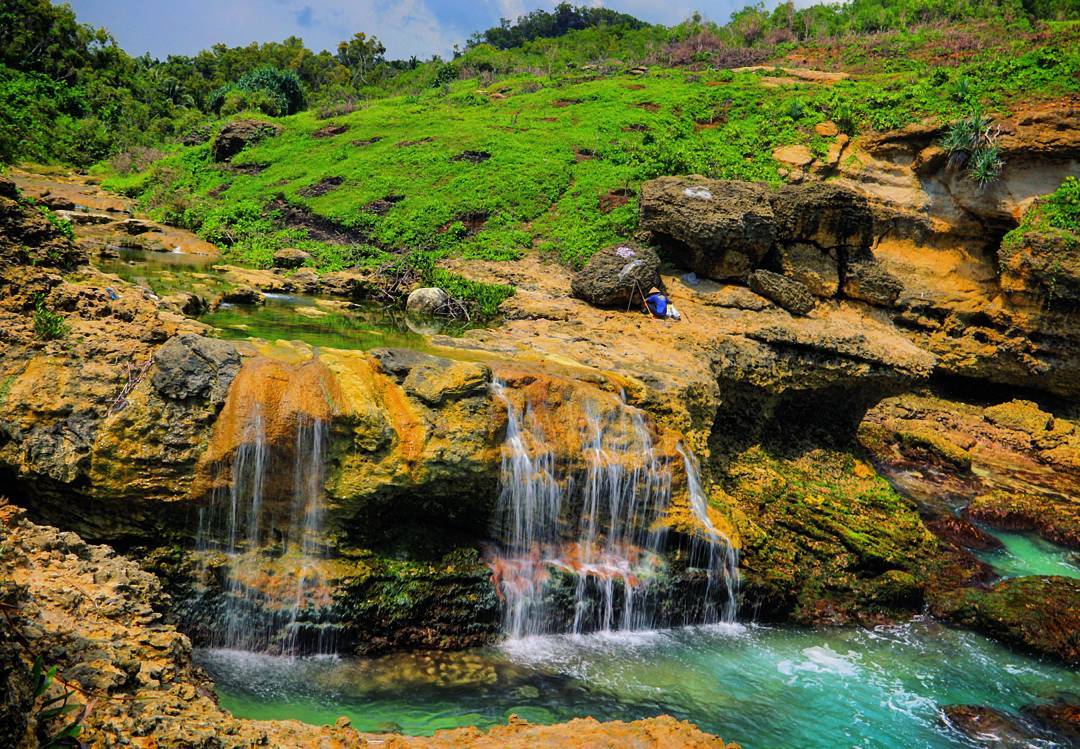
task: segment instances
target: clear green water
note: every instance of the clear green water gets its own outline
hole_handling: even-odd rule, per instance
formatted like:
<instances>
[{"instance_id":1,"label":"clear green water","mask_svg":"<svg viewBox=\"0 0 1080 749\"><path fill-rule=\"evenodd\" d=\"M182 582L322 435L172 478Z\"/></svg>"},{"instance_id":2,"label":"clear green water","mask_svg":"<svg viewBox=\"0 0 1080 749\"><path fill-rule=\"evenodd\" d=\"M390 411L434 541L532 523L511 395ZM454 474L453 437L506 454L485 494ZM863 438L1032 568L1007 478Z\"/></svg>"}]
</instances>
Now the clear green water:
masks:
<instances>
[{"instance_id":1,"label":"clear green water","mask_svg":"<svg viewBox=\"0 0 1080 749\"><path fill-rule=\"evenodd\" d=\"M998 550L978 552L979 558L992 566L999 575L1006 578L1037 575L1056 575L1076 578L1080 578L1080 552L1062 547L1045 540L1033 533L1009 532L984 528L1003 543L1004 548Z\"/></svg>"},{"instance_id":2,"label":"clear green water","mask_svg":"<svg viewBox=\"0 0 1080 749\"><path fill-rule=\"evenodd\" d=\"M400 347L421 349L427 346L422 327L412 331L404 315L375 306L353 305L346 307L319 307L314 298L300 295L268 294L265 305L223 305L216 311L200 316L199 320L215 327L220 337L236 339L249 338L299 340L315 346L365 350L378 347ZM440 332L437 327L426 332Z\"/></svg>"},{"instance_id":3,"label":"clear green water","mask_svg":"<svg viewBox=\"0 0 1080 749\"><path fill-rule=\"evenodd\" d=\"M461 653L395 656L378 659L287 659L224 651L201 651L198 658L217 681L223 705L242 718L291 718L322 725L346 714L359 730L393 730L422 736L443 728L504 723L513 712L533 722L556 722L579 716L628 720L665 713L684 718L750 749L768 747L834 748L962 747L971 745L941 723L939 705L974 702L1014 712L1021 706L1080 691L1080 674L1012 652L980 636L919 619L903 626L821 631L756 627L710 628L657 632L524 639L497 648Z\"/></svg>"},{"instance_id":4,"label":"clear green water","mask_svg":"<svg viewBox=\"0 0 1080 749\"><path fill-rule=\"evenodd\" d=\"M328 303L313 296L296 294L266 294L266 303L262 305L241 305L225 304L197 319L214 327L218 336L231 339L298 340L315 346L364 350L380 347L424 348L428 346L425 336L437 333L452 335L464 329L461 325L446 325L435 319L418 319L371 304ZM99 258L96 262L100 270L118 275L124 280L144 287L161 296L188 290L209 299L230 288L206 257L179 253L161 253L124 250L117 258Z\"/></svg>"}]
</instances>

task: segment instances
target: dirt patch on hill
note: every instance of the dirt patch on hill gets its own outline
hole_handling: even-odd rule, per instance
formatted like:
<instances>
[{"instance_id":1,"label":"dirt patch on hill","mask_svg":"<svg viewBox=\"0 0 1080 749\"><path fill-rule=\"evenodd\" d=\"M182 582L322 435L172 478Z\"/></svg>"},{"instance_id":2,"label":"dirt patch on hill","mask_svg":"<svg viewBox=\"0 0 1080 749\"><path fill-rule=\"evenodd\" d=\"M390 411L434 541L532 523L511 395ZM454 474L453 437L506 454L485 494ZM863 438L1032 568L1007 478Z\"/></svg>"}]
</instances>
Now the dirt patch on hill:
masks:
<instances>
[{"instance_id":1,"label":"dirt patch on hill","mask_svg":"<svg viewBox=\"0 0 1080 749\"><path fill-rule=\"evenodd\" d=\"M618 207L626 204L634 197L635 193L631 188L616 188L600 196L599 201L599 210L603 213L608 213Z\"/></svg>"},{"instance_id":2,"label":"dirt patch on hill","mask_svg":"<svg viewBox=\"0 0 1080 749\"><path fill-rule=\"evenodd\" d=\"M369 203L364 208L365 211L379 215L385 215L394 205L403 200L406 196L398 194L389 194L385 196Z\"/></svg>"},{"instance_id":3,"label":"dirt patch on hill","mask_svg":"<svg viewBox=\"0 0 1080 749\"><path fill-rule=\"evenodd\" d=\"M312 138L323 138L335 136L344 133L349 129L347 124L329 124L312 133Z\"/></svg>"},{"instance_id":4,"label":"dirt patch on hill","mask_svg":"<svg viewBox=\"0 0 1080 749\"><path fill-rule=\"evenodd\" d=\"M471 212L456 216L450 221L439 227L439 233L444 233L450 230L455 224L460 223L466 228L463 236L467 237L475 235L483 229L490 216L485 212Z\"/></svg>"},{"instance_id":5,"label":"dirt patch on hill","mask_svg":"<svg viewBox=\"0 0 1080 749\"><path fill-rule=\"evenodd\" d=\"M358 147L364 147L372 145L382 140L381 136L373 136L367 139L359 139L351 141L351 145Z\"/></svg>"},{"instance_id":6,"label":"dirt patch on hill","mask_svg":"<svg viewBox=\"0 0 1080 749\"><path fill-rule=\"evenodd\" d=\"M416 140L409 140L401 141L396 144L397 147L410 147L434 141L436 139L430 135Z\"/></svg>"},{"instance_id":7,"label":"dirt patch on hill","mask_svg":"<svg viewBox=\"0 0 1080 749\"><path fill-rule=\"evenodd\" d=\"M269 211L278 212L280 221L288 228L305 228L310 239L336 244L375 244L365 232L344 225L331 219L318 215L306 207L290 203L282 197L277 197L268 206Z\"/></svg>"},{"instance_id":8,"label":"dirt patch on hill","mask_svg":"<svg viewBox=\"0 0 1080 749\"><path fill-rule=\"evenodd\" d=\"M327 193L338 188L345 181L341 176L333 176L331 177L326 177L315 183L299 190L298 194L305 197L316 197Z\"/></svg>"},{"instance_id":9,"label":"dirt patch on hill","mask_svg":"<svg viewBox=\"0 0 1080 749\"><path fill-rule=\"evenodd\" d=\"M487 151L467 150L451 158L451 161L460 162L481 163L491 158L493 156Z\"/></svg>"}]
</instances>

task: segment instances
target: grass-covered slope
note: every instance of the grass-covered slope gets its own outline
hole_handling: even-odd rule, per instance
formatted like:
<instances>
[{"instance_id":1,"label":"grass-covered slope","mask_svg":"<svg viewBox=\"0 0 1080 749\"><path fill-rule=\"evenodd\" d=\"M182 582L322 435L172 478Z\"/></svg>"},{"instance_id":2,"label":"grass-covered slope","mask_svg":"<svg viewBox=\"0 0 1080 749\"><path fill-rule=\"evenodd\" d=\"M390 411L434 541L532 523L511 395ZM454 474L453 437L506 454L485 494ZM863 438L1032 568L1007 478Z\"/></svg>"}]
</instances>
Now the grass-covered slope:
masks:
<instances>
[{"instance_id":1,"label":"grass-covered slope","mask_svg":"<svg viewBox=\"0 0 1080 749\"><path fill-rule=\"evenodd\" d=\"M464 80L412 94L371 99L352 112L324 120L309 111L277 120L283 132L243 151L228 166L211 162L211 145L175 146L146 170L122 174L103 165L107 185L136 196L155 217L183 225L224 246L231 260L265 266L279 246L298 246L313 252L312 264L323 269L381 264L398 257L425 267L447 254L508 260L531 248L551 253L569 264L580 265L598 248L635 232L639 182L662 174L697 173L719 177L779 182L773 148L800 142L822 155L828 142L814 132L814 124L830 118L851 135L870 129L891 129L928 116L950 122L978 107L1002 112L1013 102L1080 91L1080 27L1068 22L1043 32L957 53L948 49L948 33L912 32L896 65L867 61L865 45L858 47L850 78L836 82L779 82L774 71L734 71L706 66L652 67L644 75L619 66L550 76L518 74L491 81ZM319 241L297 216L295 206L350 230L331 242ZM791 50L779 63L828 58L830 68L844 68L825 44ZM342 126L340 133L316 137L326 126Z\"/></svg>"}]
</instances>

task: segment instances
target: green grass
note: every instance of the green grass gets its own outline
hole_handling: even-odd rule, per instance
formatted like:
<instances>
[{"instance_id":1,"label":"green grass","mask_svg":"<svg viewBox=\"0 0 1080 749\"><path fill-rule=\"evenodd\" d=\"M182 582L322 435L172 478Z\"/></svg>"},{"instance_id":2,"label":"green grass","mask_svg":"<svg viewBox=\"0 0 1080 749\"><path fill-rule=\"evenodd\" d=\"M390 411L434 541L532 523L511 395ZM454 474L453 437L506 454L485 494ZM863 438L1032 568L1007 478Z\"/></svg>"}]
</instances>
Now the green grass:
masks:
<instances>
[{"instance_id":1,"label":"green grass","mask_svg":"<svg viewBox=\"0 0 1080 749\"><path fill-rule=\"evenodd\" d=\"M950 123L979 106L992 117L1015 101L1080 91L1080 50L1072 43L1075 23L1058 35L1048 34L1041 46L1018 40L1007 55L998 48L946 67L911 61L902 69L862 74L833 85L805 84L769 88L758 73L654 67L644 76L586 71L557 75L514 74L495 80L461 80L409 94L367 100L354 112L321 121L311 111L276 120L284 130L236 156L234 164L266 166L256 174L235 173L211 162L209 145L175 147L146 171L120 175L99 166L108 186L136 197L154 217L191 228L223 247L228 260L267 268L276 249L295 245L313 254L311 265L322 270L383 265L413 255L433 283L434 260L448 256L510 261L529 251L540 251L578 268L600 247L627 239L636 231L640 182L664 174L690 174L778 183L777 164L770 155L776 146L802 142L822 154L829 143L813 133L814 123L833 118L847 133L895 128L926 117ZM345 244L318 242L302 228L285 226L269 204L279 198L358 233ZM473 286L441 275L438 282L455 285L479 308L490 310L505 291ZM342 179L341 185L318 196L305 196L304 191L328 176ZM311 135L328 124L346 125L346 133L320 139ZM453 159L467 150L489 153L491 158L476 163ZM602 205L602 197L614 190L627 191L630 200ZM396 200L383 212L370 211L367 206L393 195ZM920 44L938 44L940 37L930 34Z\"/></svg>"},{"instance_id":2,"label":"green grass","mask_svg":"<svg viewBox=\"0 0 1080 749\"><path fill-rule=\"evenodd\" d=\"M1006 247L1015 247L1021 245L1029 234L1040 232L1054 235L1063 239L1067 248L1080 247L1080 179L1070 177L1065 179L1056 191L1036 201L1025 213L1019 226L1004 237L1003 242Z\"/></svg>"}]
</instances>

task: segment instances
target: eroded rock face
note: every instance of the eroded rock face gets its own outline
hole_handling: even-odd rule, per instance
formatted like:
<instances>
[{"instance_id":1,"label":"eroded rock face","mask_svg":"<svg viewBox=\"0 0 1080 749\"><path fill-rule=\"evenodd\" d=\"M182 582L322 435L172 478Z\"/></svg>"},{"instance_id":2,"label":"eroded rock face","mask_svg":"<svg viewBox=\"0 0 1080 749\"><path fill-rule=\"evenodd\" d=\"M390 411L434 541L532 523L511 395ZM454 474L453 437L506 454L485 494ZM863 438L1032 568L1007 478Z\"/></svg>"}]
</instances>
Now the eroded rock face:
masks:
<instances>
[{"instance_id":1,"label":"eroded rock face","mask_svg":"<svg viewBox=\"0 0 1080 749\"><path fill-rule=\"evenodd\" d=\"M1054 658L1073 667L1080 665L1080 581L1065 577L1021 577L1001 581L986 590L974 587L936 593L929 598L930 610L933 615L977 630L1035 654Z\"/></svg>"},{"instance_id":2,"label":"eroded rock face","mask_svg":"<svg viewBox=\"0 0 1080 749\"><path fill-rule=\"evenodd\" d=\"M1008 530L1033 530L1054 543L1080 549L1080 509L1072 498L1080 492L1080 433L1074 421L1054 416L1030 401L1015 400L984 407L931 396L906 395L884 400L869 412L859 430L859 440L874 456L879 466L895 483L917 499L931 514L950 515L953 508L963 508L964 515L978 522ZM934 470L919 470L930 463Z\"/></svg>"},{"instance_id":3,"label":"eroded rock face","mask_svg":"<svg viewBox=\"0 0 1080 749\"><path fill-rule=\"evenodd\" d=\"M838 283L836 264L851 256L867 254L874 237L874 220L866 199L854 191L829 183L811 183L772 190L763 184L692 177L663 177L643 184L641 198L641 225L664 242L678 261L703 276L719 280L746 278L753 269L806 265L808 245L832 257L833 274L820 267L824 261L817 260L810 265L826 285L831 277ZM836 292L824 286L822 297Z\"/></svg>"},{"instance_id":4,"label":"eroded rock face","mask_svg":"<svg viewBox=\"0 0 1080 749\"><path fill-rule=\"evenodd\" d=\"M1075 237L1067 233L1027 232L1021 237L1004 241L998 254L1001 284L1002 290L1011 297L1029 304L1050 306L1055 308L1074 309L1080 307L1080 244Z\"/></svg>"},{"instance_id":5,"label":"eroded rock face","mask_svg":"<svg viewBox=\"0 0 1080 749\"><path fill-rule=\"evenodd\" d=\"M246 147L263 139L277 134L281 128L277 125L267 122L247 119L234 121L225 125L214 139L212 150L214 161L221 162L228 161Z\"/></svg>"},{"instance_id":6,"label":"eroded rock face","mask_svg":"<svg viewBox=\"0 0 1080 749\"><path fill-rule=\"evenodd\" d=\"M654 250L630 245L619 245L600 250L590 258L585 267L574 275L571 285L572 295L599 307L632 307L639 310L643 304L645 296L654 288L664 288L659 272L660 259Z\"/></svg>"},{"instance_id":7,"label":"eroded rock face","mask_svg":"<svg viewBox=\"0 0 1080 749\"><path fill-rule=\"evenodd\" d=\"M752 291L774 302L791 313L799 315L805 315L812 311L816 304L808 288L800 282L772 272L762 270L752 271L748 278L748 283Z\"/></svg>"}]
</instances>

